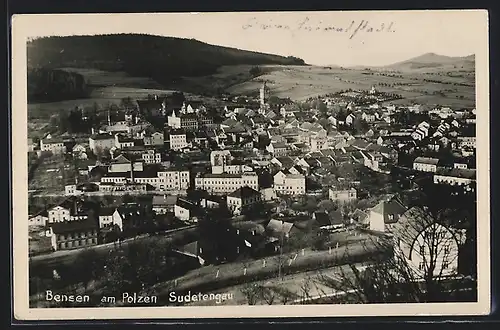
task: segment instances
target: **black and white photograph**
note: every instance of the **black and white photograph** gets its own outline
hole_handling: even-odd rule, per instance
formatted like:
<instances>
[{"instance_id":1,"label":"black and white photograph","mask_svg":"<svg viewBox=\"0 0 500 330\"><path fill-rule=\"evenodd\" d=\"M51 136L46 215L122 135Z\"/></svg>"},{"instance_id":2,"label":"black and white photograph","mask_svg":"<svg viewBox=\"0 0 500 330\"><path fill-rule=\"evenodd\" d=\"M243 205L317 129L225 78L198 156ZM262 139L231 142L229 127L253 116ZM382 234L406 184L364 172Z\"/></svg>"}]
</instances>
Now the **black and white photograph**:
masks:
<instances>
[{"instance_id":1,"label":"black and white photograph","mask_svg":"<svg viewBox=\"0 0 500 330\"><path fill-rule=\"evenodd\" d=\"M22 319L236 317L488 314L490 309L489 102L487 12L478 10L279 12L15 15L12 20L13 78L12 105L14 291L15 315Z\"/></svg>"}]
</instances>

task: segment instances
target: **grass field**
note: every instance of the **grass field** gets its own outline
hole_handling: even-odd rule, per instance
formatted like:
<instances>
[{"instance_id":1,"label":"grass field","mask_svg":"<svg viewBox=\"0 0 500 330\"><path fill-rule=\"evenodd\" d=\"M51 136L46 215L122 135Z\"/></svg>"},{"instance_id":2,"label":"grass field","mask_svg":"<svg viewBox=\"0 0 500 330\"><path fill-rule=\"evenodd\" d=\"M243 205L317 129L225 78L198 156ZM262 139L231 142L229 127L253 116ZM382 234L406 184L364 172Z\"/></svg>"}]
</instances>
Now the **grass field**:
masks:
<instances>
[{"instance_id":1,"label":"grass field","mask_svg":"<svg viewBox=\"0 0 500 330\"><path fill-rule=\"evenodd\" d=\"M92 86L114 86L129 87L152 88L160 88L159 84L150 78L144 77L137 77L131 76L124 72L115 72L103 71L95 69L77 68L73 68L70 67L66 68L61 68L61 70L82 74L85 78L87 85Z\"/></svg>"},{"instance_id":2,"label":"grass field","mask_svg":"<svg viewBox=\"0 0 500 330\"><path fill-rule=\"evenodd\" d=\"M358 89L367 90L374 86L380 91L390 93L396 93L402 95L405 99L400 102L418 102L426 104L448 104L456 106L475 106L474 74L469 72L450 74L441 73L409 72L393 74L355 69L293 66L293 67L274 66L268 69L270 72L248 81L231 86L227 91L237 94L253 93L259 89L263 81L267 82L272 94L281 97L289 97L295 101L348 89ZM443 91L444 95L434 95L434 93Z\"/></svg>"}]
</instances>

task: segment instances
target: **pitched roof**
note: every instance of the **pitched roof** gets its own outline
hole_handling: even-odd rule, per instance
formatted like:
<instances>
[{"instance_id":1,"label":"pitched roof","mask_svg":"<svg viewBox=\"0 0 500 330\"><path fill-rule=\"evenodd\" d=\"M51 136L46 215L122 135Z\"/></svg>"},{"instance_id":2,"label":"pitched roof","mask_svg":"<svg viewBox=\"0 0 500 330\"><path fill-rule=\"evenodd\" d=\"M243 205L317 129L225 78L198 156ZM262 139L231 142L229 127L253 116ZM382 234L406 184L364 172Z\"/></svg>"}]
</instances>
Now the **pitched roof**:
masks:
<instances>
[{"instance_id":1,"label":"pitched roof","mask_svg":"<svg viewBox=\"0 0 500 330\"><path fill-rule=\"evenodd\" d=\"M92 219L85 219L87 220L82 220L68 221L56 223L51 224L52 231L56 234L61 234L71 232L77 232L86 230L97 229L97 223Z\"/></svg>"},{"instance_id":2,"label":"pitched roof","mask_svg":"<svg viewBox=\"0 0 500 330\"><path fill-rule=\"evenodd\" d=\"M91 139L96 140L109 140L109 139L113 140L114 138L115 137L111 134L101 133L103 134L95 134L90 137Z\"/></svg>"},{"instance_id":3,"label":"pitched roof","mask_svg":"<svg viewBox=\"0 0 500 330\"><path fill-rule=\"evenodd\" d=\"M116 208L114 207L101 207L99 211L99 216L111 216L115 212Z\"/></svg>"},{"instance_id":4,"label":"pitched roof","mask_svg":"<svg viewBox=\"0 0 500 330\"><path fill-rule=\"evenodd\" d=\"M130 164L130 160L126 158L123 154L120 154L120 155L113 159L112 162L112 163L117 164Z\"/></svg>"},{"instance_id":5,"label":"pitched roof","mask_svg":"<svg viewBox=\"0 0 500 330\"><path fill-rule=\"evenodd\" d=\"M260 235L264 233L265 231L265 227L260 224L258 224L252 221L240 221L242 222L237 222L233 223L233 227L242 231L245 231L250 232L255 231L256 234Z\"/></svg>"},{"instance_id":6,"label":"pitched roof","mask_svg":"<svg viewBox=\"0 0 500 330\"><path fill-rule=\"evenodd\" d=\"M352 215L351 216L351 217L359 222L364 222L368 216L368 214L363 211L359 209L356 209Z\"/></svg>"},{"instance_id":7,"label":"pitched roof","mask_svg":"<svg viewBox=\"0 0 500 330\"><path fill-rule=\"evenodd\" d=\"M294 162L292 158L287 156L283 157L276 157L277 160L282 164L284 168L288 168L292 166L293 166Z\"/></svg>"},{"instance_id":8,"label":"pitched roof","mask_svg":"<svg viewBox=\"0 0 500 330\"><path fill-rule=\"evenodd\" d=\"M445 176L475 180L476 178L476 170L474 169L465 169L455 168L451 169L445 168L438 168L436 174Z\"/></svg>"},{"instance_id":9,"label":"pitched roof","mask_svg":"<svg viewBox=\"0 0 500 330\"><path fill-rule=\"evenodd\" d=\"M183 208L189 210L195 210L198 208L197 205L196 205L189 201L179 198L178 198L176 203L175 205Z\"/></svg>"},{"instance_id":10,"label":"pitched roof","mask_svg":"<svg viewBox=\"0 0 500 330\"><path fill-rule=\"evenodd\" d=\"M260 192L247 186L243 186L245 187L242 187L229 194L228 196L242 199L251 197L256 196L260 196Z\"/></svg>"},{"instance_id":11,"label":"pitched roof","mask_svg":"<svg viewBox=\"0 0 500 330\"><path fill-rule=\"evenodd\" d=\"M423 157L417 157L414 161L414 163L419 163L423 164L436 165L439 163L439 159L435 158Z\"/></svg>"},{"instance_id":12,"label":"pitched roof","mask_svg":"<svg viewBox=\"0 0 500 330\"><path fill-rule=\"evenodd\" d=\"M437 222L430 214L420 207L412 207L402 215L399 221L391 227L391 232L396 238L400 239L400 244L406 245L409 249L403 249L408 251L408 256L411 255L412 249L411 249L414 243L420 234L433 225L443 227L449 230L446 226ZM432 232L437 233L437 229L433 229ZM452 232L452 236L455 240L456 238ZM437 244L439 244L438 240Z\"/></svg>"},{"instance_id":13,"label":"pitched roof","mask_svg":"<svg viewBox=\"0 0 500 330\"><path fill-rule=\"evenodd\" d=\"M171 195L162 195L164 196L158 195L154 195L152 201L152 205L161 206L172 206L176 204L177 200L177 196Z\"/></svg>"},{"instance_id":14,"label":"pitched roof","mask_svg":"<svg viewBox=\"0 0 500 330\"><path fill-rule=\"evenodd\" d=\"M383 200L376 205L376 206L371 209L371 211L382 215L386 224L396 222L399 215L403 214L407 210L396 198L392 198L389 200Z\"/></svg>"},{"instance_id":15,"label":"pitched roof","mask_svg":"<svg viewBox=\"0 0 500 330\"><path fill-rule=\"evenodd\" d=\"M293 226L293 223L272 219L271 219L267 225L266 228L274 233L280 233L285 234L289 233Z\"/></svg>"}]
</instances>

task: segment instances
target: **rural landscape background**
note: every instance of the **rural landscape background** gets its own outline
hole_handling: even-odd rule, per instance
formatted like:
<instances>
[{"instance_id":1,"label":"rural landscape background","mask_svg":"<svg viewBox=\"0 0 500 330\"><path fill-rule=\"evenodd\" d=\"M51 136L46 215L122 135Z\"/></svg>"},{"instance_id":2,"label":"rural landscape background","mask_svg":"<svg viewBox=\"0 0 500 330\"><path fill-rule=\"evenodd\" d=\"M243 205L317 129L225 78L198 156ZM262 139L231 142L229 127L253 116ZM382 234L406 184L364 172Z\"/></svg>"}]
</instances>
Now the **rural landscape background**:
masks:
<instances>
[{"instance_id":1,"label":"rural landscape background","mask_svg":"<svg viewBox=\"0 0 500 330\"><path fill-rule=\"evenodd\" d=\"M82 106L103 108L111 103L119 103L123 97L142 97L152 94L178 90L198 96L213 97L224 93L256 95L264 80L274 96L298 101L344 90L368 89L372 86L383 92L400 94L404 98L392 103L422 103L430 106L444 104L449 106L468 107L475 105L475 62L473 54L466 57L450 57L429 53L384 67L345 67L333 66L321 67L308 65L301 59L256 53L206 44L195 40L143 35L111 35L107 36L55 37L39 38L28 43L28 101L29 135L35 137L48 132L50 119L57 111ZM257 65L259 70L250 70ZM65 81L75 81L66 85Z\"/></svg>"}]
</instances>

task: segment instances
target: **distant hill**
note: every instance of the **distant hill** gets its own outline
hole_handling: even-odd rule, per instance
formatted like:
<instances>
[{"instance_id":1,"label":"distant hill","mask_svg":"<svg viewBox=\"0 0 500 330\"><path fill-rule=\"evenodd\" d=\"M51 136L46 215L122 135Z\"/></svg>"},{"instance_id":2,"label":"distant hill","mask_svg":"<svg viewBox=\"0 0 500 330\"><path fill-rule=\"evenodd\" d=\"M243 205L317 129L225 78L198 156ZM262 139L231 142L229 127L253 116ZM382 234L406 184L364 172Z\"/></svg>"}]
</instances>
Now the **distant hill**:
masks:
<instances>
[{"instance_id":1,"label":"distant hill","mask_svg":"<svg viewBox=\"0 0 500 330\"><path fill-rule=\"evenodd\" d=\"M385 66L383 68L402 71L413 70L442 69L450 70L454 69L473 70L475 66L475 55L471 55L463 57L452 57L431 53L427 53L408 60Z\"/></svg>"},{"instance_id":2,"label":"distant hill","mask_svg":"<svg viewBox=\"0 0 500 330\"><path fill-rule=\"evenodd\" d=\"M28 76L32 69L48 69L71 68L94 69L111 72L124 72L132 76L151 78L161 84L169 85L181 77L192 77L208 75L216 72L219 67L231 65L305 65L303 60L292 56L286 57L212 45L192 39L186 39L139 34L117 34L111 35L56 37L46 37L29 41L27 47Z\"/></svg>"}]
</instances>

